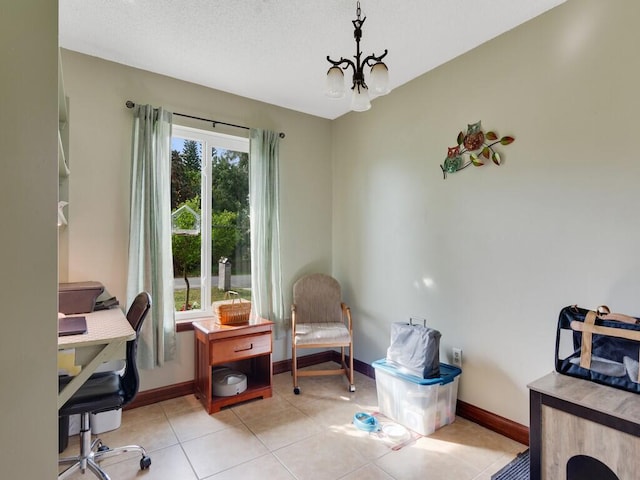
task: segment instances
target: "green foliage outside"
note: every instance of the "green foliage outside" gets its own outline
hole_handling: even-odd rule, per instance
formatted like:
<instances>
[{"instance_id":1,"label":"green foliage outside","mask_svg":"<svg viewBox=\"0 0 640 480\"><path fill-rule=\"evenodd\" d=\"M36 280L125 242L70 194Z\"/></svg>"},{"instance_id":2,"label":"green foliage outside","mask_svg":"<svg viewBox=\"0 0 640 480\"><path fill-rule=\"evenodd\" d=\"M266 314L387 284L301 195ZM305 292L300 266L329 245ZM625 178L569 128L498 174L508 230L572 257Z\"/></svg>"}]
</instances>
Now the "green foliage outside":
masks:
<instances>
[{"instance_id":1,"label":"green foliage outside","mask_svg":"<svg viewBox=\"0 0 640 480\"><path fill-rule=\"evenodd\" d=\"M174 234L172 237L174 276L179 275L184 277L189 274L199 273L200 265L201 235L180 235ZM194 228L192 218L188 215L184 215L175 219L175 226L186 229ZM198 195L193 198L184 202L180 206L185 205L189 207L200 216L200 197Z\"/></svg>"},{"instance_id":2,"label":"green foliage outside","mask_svg":"<svg viewBox=\"0 0 640 480\"><path fill-rule=\"evenodd\" d=\"M212 272L216 272L218 260L222 257L233 258L235 250L241 239L241 233L236 226L238 213L224 211L212 214ZM173 234L172 239L174 275L200 276L201 239L201 235L183 235ZM193 199L188 200L181 205L186 205L199 215L201 214L199 195ZM192 227L186 215L176 219L176 226L186 229Z\"/></svg>"},{"instance_id":3,"label":"green foliage outside","mask_svg":"<svg viewBox=\"0 0 640 480\"><path fill-rule=\"evenodd\" d=\"M236 226L237 222L238 214L234 212L225 211L217 213L213 213L212 226L212 260L215 266L217 262L221 257L234 258L234 252L241 238L241 233Z\"/></svg>"},{"instance_id":4,"label":"green foliage outside","mask_svg":"<svg viewBox=\"0 0 640 480\"><path fill-rule=\"evenodd\" d=\"M176 290L174 294L174 299L177 310L180 310L185 303L186 299L186 290ZM200 292L199 288L190 292L190 297L189 301L192 308L200 308L201 303ZM211 290L211 301L213 302L223 300L225 299L225 291L221 290L214 286ZM249 301L251 300L251 290L247 289L237 288L232 285L231 289L239 293L240 297Z\"/></svg>"}]
</instances>

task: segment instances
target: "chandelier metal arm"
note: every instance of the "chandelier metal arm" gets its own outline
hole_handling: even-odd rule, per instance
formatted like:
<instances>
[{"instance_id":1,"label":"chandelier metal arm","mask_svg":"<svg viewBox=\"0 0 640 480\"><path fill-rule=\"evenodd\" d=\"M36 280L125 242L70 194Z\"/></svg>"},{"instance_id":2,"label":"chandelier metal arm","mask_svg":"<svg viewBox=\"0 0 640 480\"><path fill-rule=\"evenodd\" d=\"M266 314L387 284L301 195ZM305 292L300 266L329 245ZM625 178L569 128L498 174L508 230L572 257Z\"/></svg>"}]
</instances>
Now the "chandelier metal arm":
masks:
<instances>
[{"instance_id":1,"label":"chandelier metal arm","mask_svg":"<svg viewBox=\"0 0 640 480\"><path fill-rule=\"evenodd\" d=\"M356 69L356 66L352 60L346 59L342 57L337 61L331 59L330 56L327 56L327 61L331 63L333 66L337 66L345 70L350 66L351 66L355 73ZM345 64L344 66L342 65Z\"/></svg>"},{"instance_id":2,"label":"chandelier metal arm","mask_svg":"<svg viewBox=\"0 0 640 480\"><path fill-rule=\"evenodd\" d=\"M386 48L382 55L378 56L374 54L367 56L360 64L358 54L355 58L359 61L359 65L350 60L342 57L338 60L332 60L329 55L326 57L328 62L335 66L339 67L346 71L351 66L353 73L353 84L352 88L359 82L364 88L366 85L364 78L364 67L367 66L371 67L374 63L381 62L388 52Z\"/></svg>"},{"instance_id":3,"label":"chandelier metal arm","mask_svg":"<svg viewBox=\"0 0 640 480\"><path fill-rule=\"evenodd\" d=\"M374 54L367 56L362 63L361 68L363 70L365 65L370 66L378 62L381 62L383 58L387 55L388 51L386 48L384 52L381 56L377 56Z\"/></svg>"}]
</instances>

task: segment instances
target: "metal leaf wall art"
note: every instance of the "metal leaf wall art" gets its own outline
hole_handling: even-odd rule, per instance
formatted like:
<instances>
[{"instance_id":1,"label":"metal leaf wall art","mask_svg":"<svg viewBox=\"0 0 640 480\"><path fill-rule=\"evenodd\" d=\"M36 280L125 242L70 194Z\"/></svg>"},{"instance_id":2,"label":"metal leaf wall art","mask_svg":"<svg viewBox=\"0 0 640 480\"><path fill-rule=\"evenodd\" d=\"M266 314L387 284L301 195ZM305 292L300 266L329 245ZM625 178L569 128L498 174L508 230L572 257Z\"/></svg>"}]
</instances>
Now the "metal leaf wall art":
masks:
<instances>
[{"instance_id":1,"label":"metal leaf wall art","mask_svg":"<svg viewBox=\"0 0 640 480\"><path fill-rule=\"evenodd\" d=\"M499 145L508 145L514 142L515 138L510 136L505 136L499 137L496 131L490 131L485 134L482 129L481 121L468 125L466 134L461 131L457 137L457 145L454 147L449 147L448 152L443 164L440 165L442 170L444 179L446 179L448 173L454 173L467 167L472 164L478 167L484 165L485 161L491 159L492 162L498 166L502 164L502 158L499 152L495 150L494 146Z\"/></svg>"}]
</instances>

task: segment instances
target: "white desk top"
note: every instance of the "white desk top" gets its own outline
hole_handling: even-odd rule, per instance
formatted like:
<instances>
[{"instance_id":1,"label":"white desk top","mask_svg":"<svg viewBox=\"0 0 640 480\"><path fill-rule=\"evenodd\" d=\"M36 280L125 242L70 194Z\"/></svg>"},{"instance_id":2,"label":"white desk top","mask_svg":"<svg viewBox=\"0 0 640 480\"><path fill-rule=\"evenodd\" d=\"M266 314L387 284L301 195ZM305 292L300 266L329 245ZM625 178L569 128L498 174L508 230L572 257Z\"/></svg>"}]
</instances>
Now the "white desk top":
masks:
<instances>
[{"instance_id":1,"label":"white desk top","mask_svg":"<svg viewBox=\"0 0 640 480\"><path fill-rule=\"evenodd\" d=\"M83 314L69 315L70 316L85 316L87 324L87 333L83 334L73 335L58 337L58 350L104 344L122 340L127 341L135 339L135 332L120 309L116 308Z\"/></svg>"},{"instance_id":2,"label":"white desk top","mask_svg":"<svg viewBox=\"0 0 640 480\"><path fill-rule=\"evenodd\" d=\"M62 407L100 365L105 362L125 358L126 352L126 342L136 338L136 334L123 313L120 309L116 308L83 314L73 316L85 316L87 325L87 333L58 337L58 350L74 349L75 365L82 366L80 372L58 393L58 409Z\"/></svg>"}]
</instances>

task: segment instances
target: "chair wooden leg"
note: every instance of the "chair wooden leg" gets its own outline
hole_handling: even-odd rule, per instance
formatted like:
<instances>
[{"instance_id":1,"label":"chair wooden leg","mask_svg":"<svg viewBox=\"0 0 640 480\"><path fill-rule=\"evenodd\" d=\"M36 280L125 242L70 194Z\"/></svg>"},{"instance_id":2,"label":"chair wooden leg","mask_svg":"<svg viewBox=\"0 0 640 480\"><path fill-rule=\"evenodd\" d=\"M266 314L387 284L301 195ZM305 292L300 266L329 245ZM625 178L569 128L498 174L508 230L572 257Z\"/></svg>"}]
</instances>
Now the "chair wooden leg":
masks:
<instances>
[{"instance_id":1,"label":"chair wooden leg","mask_svg":"<svg viewBox=\"0 0 640 480\"><path fill-rule=\"evenodd\" d=\"M300 391L298 384L297 360L297 353L295 343L296 342L292 342L292 366L293 384L293 388L294 394L299 395Z\"/></svg>"},{"instance_id":2,"label":"chair wooden leg","mask_svg":"<svg viewBox=\"0 0 640 480\"><path fill-rule=\"evenodd\" d=\"M351 342L349 349L349 353L350 365L349 369L350 375L350 383L353 387L353 391L355 391L354 376L354 358L353 349L353 345Z\"/></svg>"}]
</instances>

